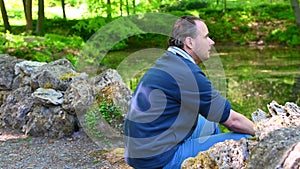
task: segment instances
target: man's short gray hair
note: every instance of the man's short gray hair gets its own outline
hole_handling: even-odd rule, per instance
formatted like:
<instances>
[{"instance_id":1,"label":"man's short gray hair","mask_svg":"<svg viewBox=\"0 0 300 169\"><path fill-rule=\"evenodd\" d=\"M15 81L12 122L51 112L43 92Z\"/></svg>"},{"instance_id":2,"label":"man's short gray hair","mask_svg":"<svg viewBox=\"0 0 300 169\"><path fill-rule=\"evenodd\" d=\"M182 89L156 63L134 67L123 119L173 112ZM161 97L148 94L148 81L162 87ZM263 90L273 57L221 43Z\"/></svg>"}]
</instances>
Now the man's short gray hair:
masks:
<instances>
[{"instance_id":1,"label":"man's short gray hair","mask_svg":"<svg viewBox=\"0 0 300 169\"><path fill-rule=\"evenodd\" d=\"M171 32L169 41L168 42L168 46L174 46L178 47L182 49L184 45L184 42L187 37L196 38L196 37L199 33L195 22L197 20L202 21L204 21L199 18L194 16L184 16L180 18L174 23L174 24L173 28Z\"/></svg>"}]
</instances>

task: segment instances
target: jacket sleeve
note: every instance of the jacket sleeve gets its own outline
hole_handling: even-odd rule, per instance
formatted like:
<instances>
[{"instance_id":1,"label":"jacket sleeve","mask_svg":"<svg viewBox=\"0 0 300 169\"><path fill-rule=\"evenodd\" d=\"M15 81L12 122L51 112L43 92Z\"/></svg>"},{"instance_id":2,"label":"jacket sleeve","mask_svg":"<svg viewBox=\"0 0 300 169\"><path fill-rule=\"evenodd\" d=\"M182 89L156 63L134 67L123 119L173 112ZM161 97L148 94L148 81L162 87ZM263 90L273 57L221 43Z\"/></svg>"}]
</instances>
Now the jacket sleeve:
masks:
<instances>
[{"instance_id":1,"label":"jacket sleeve","mask_svg":"<svg viewBox=\"0 0 300 169\"><path fill-rule=\"evenodd\" d=\"M230 112L231 106L228 100L221 96L221 94L213 88L212 84L198 66L196 67L198 68L192 67L193 69L194 78L196 82L197 86L195 89L195 87L185 88L188 89L184 91L180 91L183 93L182 96L183 102L184 102L186 106L198 106L198 112L208 120L210 121L217 122L221 122L221 123L227 120L229 116Z\"/></svg>"}]
</instances>

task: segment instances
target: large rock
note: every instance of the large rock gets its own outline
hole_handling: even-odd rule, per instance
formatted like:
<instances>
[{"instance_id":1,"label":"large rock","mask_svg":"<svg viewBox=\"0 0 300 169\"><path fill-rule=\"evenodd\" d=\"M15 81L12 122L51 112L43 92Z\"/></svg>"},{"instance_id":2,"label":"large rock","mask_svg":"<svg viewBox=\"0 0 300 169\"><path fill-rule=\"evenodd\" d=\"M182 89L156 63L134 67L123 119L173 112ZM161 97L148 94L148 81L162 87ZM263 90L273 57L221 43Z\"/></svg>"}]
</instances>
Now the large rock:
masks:
<instances>
[{"instance_id":1,"label":"large rock","mask_svg":"<svg viewBox=\"0 0 300 169\"><path fill-rule=\"evenodd\" d=\"M16 89L20 87L29 86L30 86L31 79L31 75L35 73L39 67L44 65L47 63L43 62L27 61L23 61L18 63L14 66L14 73L15 77L13 80L13 82L12 89Z\"/></svg>"},{"instance_id":2,"label":"large rock","mask_svg":"<svg viewBox=\"0 0 300 169\"><path fill-rule=\"evenodd\" d=\"M43 106L35 106L27 115L28 122L26 123L24 127L25 131L25 134L28 134L32 136L43 136L55 138L61 138L63 137L72 135L73 133L78 127L76 123L76 117L71 115L63 110L58 106L49 106L51 107Z\"/></svg>"},{"instance_id":3,"label":"large rock","mask_svg":"<svg viewBox=\"0 0 300 169\"><path fill-rule=\"evenodd\" d=\"M241 169L248 168L263 168L267 169L280 168L286 169L299 168L300 156L300 108L294 103L288 102L283 106L274 101L267 105L270 115L259 109L252 114L253 120L255 123L256 139L243 139L238 141L228 140L216 144L206 151L200 153L194 158L190 158L185 160L182 165L182 169L220 168L224 169L231 168L237 168Z\"/></svg>"},{"instance_id":4,"label":"large rock","mask_svg":"<svg viewBox=\"0 0 300 169\"><path fill-rule=\"evenodd\" d=\"M6 94L3 99L3 103L0 108L0 122L1 126L7 127L23 131L27 129L24 129L24 125L26 125L26 118L27 114L31 111L34 103L33 99L31 96L32 91L30 87L29 86L25 86L17 89Z\"/></svg>"},{"instance_id":5,"label":"large rock","mask_svg":"<svg viewBox=\"0 0 300 169\"><path fill-rule=\"evenodd\" d=\"M130 101L132 94L132 92L126 85L123 81L121 76L119 75L117 71L112 69L109 69L92 79L91 80L91 84L96 87L96 91L95 91L100 98L99 97L100 100L105 99L111 100L114 104L114 105L118 106L123 114L126 114L128 110L128 104Z\"/></svg>"},{"instance_id":6,"label":"large rock","mask_svg":"<svg viewBox=\"0 0 300 169\"><path fill-rule=\"evenodd\" d=\"M12 87L13 82L15 77L14 70L15 65L23 60L17 59L14 57L10 57L9 55L1 54L0 55L0 90L10 90Z\"/></svg>"},{"instance_id":7,"label":"large rock","mask_svg":"<svg viewBox=\"0 0 300 169\"><path fill-rule=\"evenodd\" d=\"M94 103L95 98L95 93L93 89L93 86L89 84L88 80L81 80L83 81L78 81L71 84L67 90L65 91L64 98L64 102L62 106L64 110L65 110L71 114L76 115L77 113L78 117L84 117L84 115L88 110L90 106Z\"/></svg>"},{"instance_id":8,"label":"large rock","mask_svg":"<svg viewBox=\"0 0 300 169\"><path fill-rule=\"evenodd\" d=\"M125 113L126 113L128 104L132 93L126 86L121 77L116 70L108 69L96 77L89 80L72 83L68 89L65 93L65 98L67 104L64 104L63 107L70 112L75 112L79 120L81 125L84 129L87 134L92 138L94 142L98 144L100 148L107 149L113 147L123 147L123 137L121 132ZM114 123L108 123L104 118L99 110L102 103L107 101L110 103L112 102L115 107L121 112L121 116L112 120L113 122L117 119L121 120ZM94 120L89 119L93 116L95 116Z\"/></svg>"},{"instance_id":9,"label":"large rock","mask_svg":"<svg viewBox=\"0 0 300 169\"><path fill-rule=\"evenodd\" d=\"M0 126L15 129L30 135L35 136L62 137L69 136L75 131L79 130L80 127L85 127L79 121L85 124L92 119L86 119L86 113L90 111L90 106L94 105L99 106L99 96L101 96L101 100L107 99L112 101L114 105L118 105L123 115L127 110L127 105L131 96L131 92L125 85L117 71L109 69L94 78L90 79L88 74L77 72L70 62L64 58L53 62L47 63L19 60L13 57L6 55L0 55L0 63L1 67L0 80ZM120 131L116 129L105 121L99 121L97 129L103 136L113 144L121 145L121 135Z\"/></svg>"},{"instance_id":10,"label":"large rock","mask_svg":"<svg viewBox=\"0 0 300 169\"><path fill-rule=\"evenodd\" d=\"M65 77L69 75L70 76L77 76L78 73L75 70L75 69L69 61L65 59L61 59L56 61L55 61L44 65L37 68L35 73L31 75L31 86L33 89L42 88L51 88L57 90L65 91L69 86L70 82L69 80L64 78Z\"/></svg>"},{"instance_id":11,"label":"large rock","mask_svg":"<svg viewBox=\"0 0 300 169\"><path fill-rule=\"evenodd\" d=\"M300 129L298 125L293 127L286 127L275 130L267 134L263 139L259 141L257 145L253 148L251 157L247 166L247 168L252 169L262 168L265 169L273 169L277 168L288 169L295 169L300 167Z\"/></svg>"},{"instance_id":12,"label":"large rock","mask_svg":"<svg viewBox=\"0 0 300 169\"><path fill-rule=\"evenodd\" d=\"M242 139L238 141L232 140L227 140L223 142L218 143L208 150L203 152L201 152L194 158L189 158L185 160L182 164L182 169L220 169L218 168L226 169L231 168L238 169L242 169L246 167L246 161L249 157L251 146L252 148L255 143L254 142L250 142L246 139Z\"/></svg>"},{"instance_id":13,"label":"large rock","mask_svg":"<svg viewBox=\"0 0 300 169\"><path fill-rule=\"evenodd\" d=\"M256 137L260 140L261 140L267 135L271 132L277 130L281 128L295 126L299 126L300 128L300 109L296 104L291 102L287 102L284 106L280 105L275 101L272 101L271 103L267 105L268 110L271 115L271 117L267 118L263 118L256 122L255 125Z\"/></svg>"}]
</instances>

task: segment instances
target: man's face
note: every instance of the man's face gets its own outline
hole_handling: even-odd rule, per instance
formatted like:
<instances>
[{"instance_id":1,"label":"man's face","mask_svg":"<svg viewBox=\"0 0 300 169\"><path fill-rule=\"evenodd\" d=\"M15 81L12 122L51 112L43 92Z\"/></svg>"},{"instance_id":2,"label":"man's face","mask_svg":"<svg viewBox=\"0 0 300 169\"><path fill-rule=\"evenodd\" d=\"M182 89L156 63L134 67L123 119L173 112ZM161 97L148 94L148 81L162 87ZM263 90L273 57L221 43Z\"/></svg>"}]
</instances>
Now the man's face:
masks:
<instances>
[{"instance_id":1,"label":"man's face","mask_svg":"<svg viewBox=\"0 0 300 169\"><path fill-rule=\"evenodd\" d=\"M209 55L211 48L211 46L215 44L215 42L211 39L209 38L208 33L208 29L204 22L198 20L196 21L195 22L199 33L196 38L193 39L192 47L191 49L194 56L192 56L196 62L197 63L199 63L209 59Z\"/></svg>"}]
</instances>

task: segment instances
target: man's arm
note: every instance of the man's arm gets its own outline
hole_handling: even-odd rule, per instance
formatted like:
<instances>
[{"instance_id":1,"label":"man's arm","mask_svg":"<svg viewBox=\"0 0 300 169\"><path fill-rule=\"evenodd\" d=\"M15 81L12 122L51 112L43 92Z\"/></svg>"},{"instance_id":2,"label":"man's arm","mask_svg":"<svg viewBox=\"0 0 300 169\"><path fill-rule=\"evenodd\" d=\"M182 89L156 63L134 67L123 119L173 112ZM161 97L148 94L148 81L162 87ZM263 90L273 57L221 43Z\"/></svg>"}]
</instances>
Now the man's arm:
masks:
<instances>
[{"instance_id":1,"label":"man's arm","mask_svg":"<svg viewBox=\"0 0 300 169\"><path fill-rule=\"evenodd\" d=\"M243 115L231 109L230 112L229 118L224 122L222 124L226 127L232 131L236 132L241 133L249 134L253 136L255 135L254 127L254 123L247 118Z\"/></svg>"}]
</instances>

